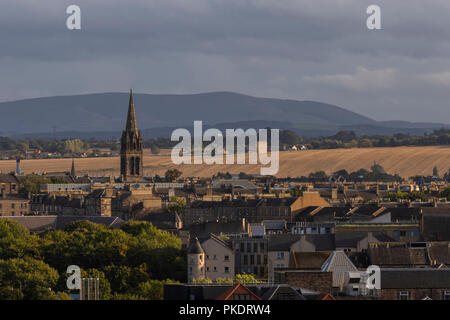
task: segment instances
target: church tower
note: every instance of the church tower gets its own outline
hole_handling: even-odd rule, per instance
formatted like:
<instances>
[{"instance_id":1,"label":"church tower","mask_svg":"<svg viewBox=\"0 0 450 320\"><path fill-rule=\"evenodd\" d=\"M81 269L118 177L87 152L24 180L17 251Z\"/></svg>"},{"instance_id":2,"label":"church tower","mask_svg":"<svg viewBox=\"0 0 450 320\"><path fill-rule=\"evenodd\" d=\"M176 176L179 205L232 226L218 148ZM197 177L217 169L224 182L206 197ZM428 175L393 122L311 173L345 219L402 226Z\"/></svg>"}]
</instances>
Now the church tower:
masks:
<instances>
[{"instance_id":1,"label":"church tower","mask_svg":"<svg viewBox=\"0 0 450 320\"><path fill-rule=\"evenodd\" d=\"M137 127L137 124L133 99L132 90L130 90L128 113L125 131L123 131L121 139L120 164L120 173L125 183L126 182L138 182L142 180L143 174L143 157L142 138L140 132Z\"/></svg>"}]
</instances>

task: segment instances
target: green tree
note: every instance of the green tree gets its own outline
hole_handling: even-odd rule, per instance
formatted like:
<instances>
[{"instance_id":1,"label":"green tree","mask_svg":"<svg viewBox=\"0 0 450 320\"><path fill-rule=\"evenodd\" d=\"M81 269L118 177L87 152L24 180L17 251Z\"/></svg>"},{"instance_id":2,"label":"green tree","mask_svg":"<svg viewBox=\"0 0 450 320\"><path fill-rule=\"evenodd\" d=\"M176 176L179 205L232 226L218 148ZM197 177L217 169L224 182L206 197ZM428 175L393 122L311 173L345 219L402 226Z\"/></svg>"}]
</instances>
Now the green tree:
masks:
<instances>
[{"instance_id":1,"label":"green tree","mask_svg":"<svg viewBox=\"0 0 450 320\"><path fill-rule=\"evenodd\" d=\"M163 300L164 296L164 284L168 284L179 283L178 281L175 281L168 279L163 281L157 280L151 280L144 282L140 283L135 290L136 294L146 299L153 300Z\"/></svg>"},{"instance_id":2,"label":"green tree","mask_svg":"<svg viewBox=\"0 0 450 320\"><path fill-rule=\"evenodd\" d=\"M98 278L99 280L99 298L102 300L107 300L111 299L111 288L110 284L108 280L103 272L94 268L93 268L86 270L82 270L81 275L82 278Z\"/></svg>"},{"instance_id":3,"label":"green tree","mask_svg":"<svg viewBox=\"0 0 450 320\"><path fill-rule=\"evenodd\" d=\"M0 260L0 299L21 299L30 300L55 299L56 297L55 293L52 289L56 284L59 277L57 271L42 261L27 257L25 258L16 258L5 260Z\"/></svg>"},{"instance_id":4,"label":"green tree","mask_svg":"<svg viewBox=\"0 0 450 320\"><path fill-rule=\"evenodd\" d=\"M301 188L298 187L296 187L290 190L289 191L290 195L293 197L299 197L303 195L303 191L299 189Z\"/></svg>"},{"instance_id":5,"label":"green tree","mask_svg":"<svg viewBox=\"0 0 450 320\"><path fill-rule=\"evenodd\" d=\"M182 172L177 169L170 169L166 171L165 176L166 181L171 182L177 181L178 179L182 174Z\"/></svg>"},{"instance_id":6,"label":"green tree","mask_svg":"<svg viewBox=\"0 0 450 320\"><path fill-rule=\"evenodd\" d=\"M242 274L236 274L235 277L235 281L238 282L243 282L241 283L248 282L264 282L262 281L257 279L254 274L248 274L244 273Z\"/></svg>"},{"instance_id":7,"label":"green tree","mask_svg":"<svg viewBox=\"0 0 450 320\"><path fill-rule=\"evenodd\" d=\"M439 197L446 198L449 202L450 200L450 187L446 187L445 189L441 191L438 195Z\"/></svg>"},{"instance_id":8,"label":"green tree","mask_svg":"<svg viewBox=\"0 0 450 320\"><path fill-rule=\"evenodd\" d=\"M40 254L39 249L39 239L36 235L31 235L27 229L19 224L15 221L8 219L0 219L0 259L23 258L27 256L32 257L39 258Z\"/></svg>"},{"instance_id":9,"label":"green tree","mask_svg":"<svg viewBox=\"0 0 450 320\"><path fill-rule=\"evenodd\" d=\"M178 213L176 214L181 214L183 210L183 209L186 205L186 202L184 198L171 197L169 202L168 209L169 213L173 214Z\"/></svg>"}]
</instances>

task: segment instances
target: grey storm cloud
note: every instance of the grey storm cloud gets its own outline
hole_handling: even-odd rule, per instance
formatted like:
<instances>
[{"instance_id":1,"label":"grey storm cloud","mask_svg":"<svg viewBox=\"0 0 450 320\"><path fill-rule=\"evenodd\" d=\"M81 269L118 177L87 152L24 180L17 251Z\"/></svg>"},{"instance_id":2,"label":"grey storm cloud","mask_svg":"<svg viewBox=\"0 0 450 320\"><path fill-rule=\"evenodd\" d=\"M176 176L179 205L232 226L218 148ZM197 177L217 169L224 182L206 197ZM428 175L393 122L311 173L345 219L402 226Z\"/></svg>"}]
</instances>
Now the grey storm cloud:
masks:
<instances>
[{"instance_id":1,"label":"grey storm cloud","mask_svg":"<svg viewBox=\"0 0 450 320\"><path fill-rule=\"evenodd\" d=\"M335 104L378 120L399 119L413 121L429 121L450 123L449 102L450 82L450 18L450 1L446 0L228 0L42 0L38 1L2 0L0 15L0 101L43 96L97 92L124 91L132 86L137 92L154 93L189 93L213 91L233 91L258 96L320 101ZM371 3L381 6L382 30L371 31L366 28L366 9ZM81 7L81 31L66 29L66 8L73 3Z\"/></svg>"}]
</instances>

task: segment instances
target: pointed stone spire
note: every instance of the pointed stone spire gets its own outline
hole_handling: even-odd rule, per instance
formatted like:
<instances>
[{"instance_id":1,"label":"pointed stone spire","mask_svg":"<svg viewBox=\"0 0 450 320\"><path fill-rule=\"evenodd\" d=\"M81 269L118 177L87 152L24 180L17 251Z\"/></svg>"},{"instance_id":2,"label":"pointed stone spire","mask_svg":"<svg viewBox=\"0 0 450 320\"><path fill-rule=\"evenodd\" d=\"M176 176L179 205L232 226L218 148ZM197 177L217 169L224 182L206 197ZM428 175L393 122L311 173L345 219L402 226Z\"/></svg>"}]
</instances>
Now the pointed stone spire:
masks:
<instances>
[{"instance_id":1,"label":"pointed stone spire","mask_svg":"<svg viewBox=\"0 0 450 320\"><path fill-rule=\"evenodd\" d=\"M72 158L72 161L71 174L72 177L75 177L76 175L75 169L74 158Z\"/></svg>"},{"instance_id":2,"label":"pointed stone spire","mask_svg":"<svg viewBox=\"0 0 450 320\"><path fill-rule=\"evenodd\" d=\"M137 130L137 124L136 120L134 104L133 99L132 89L130 89L129 106L127 118L126 127L126 131L133 131Z\"/></svg>"}]
</instances>

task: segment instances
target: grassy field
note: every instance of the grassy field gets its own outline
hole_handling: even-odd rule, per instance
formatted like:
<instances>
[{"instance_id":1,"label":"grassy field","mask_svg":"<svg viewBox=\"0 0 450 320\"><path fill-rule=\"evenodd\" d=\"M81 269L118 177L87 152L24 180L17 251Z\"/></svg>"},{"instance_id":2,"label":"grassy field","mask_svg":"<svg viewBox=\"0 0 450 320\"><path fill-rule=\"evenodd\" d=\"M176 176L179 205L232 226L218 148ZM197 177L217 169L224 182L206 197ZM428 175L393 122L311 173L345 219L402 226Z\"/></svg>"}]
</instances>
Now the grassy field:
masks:
<instances>
[{"instance_id":1,"label":"grassy field","mask_svg":"<svg viewBox=\"0 0 450 320\"><path fill-rule=\"evenodd\" d=\"M385 168L387 172L392 174L396 173L405 178L415 175L432 175L433 166L437 166L440 176L449 170L450 162L450 147L397 147L393 148L374 148L292 151L280 152L280 168L277 176L281 177L305 175L315 171L322 170L329 174L340 169L345 169L350 172L362 168L369 169L374 160ZM220 171L234 173L244 172L249 173L259 173L259 165L187 165L177 166L172 163L169 152L165 152L160 155L152 155L146 150L144 157L144 171L145 175L163 174L167 169L176 168L182 171L184 176L210 176ZM110 175L113 171L115 175L119 175L119 157L109 157L107 158L93 158L75 159L76 170L78 174L88 173L92 175ZM22 172L26 173L39 172L59 172L70 171L72 159L44 159L42 160L22 160ZM15 169L15 160L1 160L0 169L3 173L9 172Z\"/></svg>"}]
</instances>

